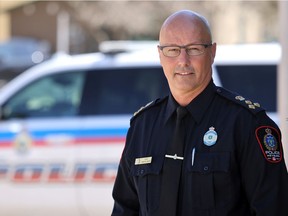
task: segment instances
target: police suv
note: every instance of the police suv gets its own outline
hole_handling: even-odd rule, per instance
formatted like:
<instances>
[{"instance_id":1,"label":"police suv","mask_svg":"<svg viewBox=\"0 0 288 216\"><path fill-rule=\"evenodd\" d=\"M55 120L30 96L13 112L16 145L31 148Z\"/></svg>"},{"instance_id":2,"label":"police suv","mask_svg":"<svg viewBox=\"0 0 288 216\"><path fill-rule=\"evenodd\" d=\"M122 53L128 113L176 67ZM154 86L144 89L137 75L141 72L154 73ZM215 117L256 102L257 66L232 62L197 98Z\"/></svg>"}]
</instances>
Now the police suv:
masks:
<instances>
[{"instance_id":1,"label":"police suv","mask_svg":"<svg viewBox=\"0 0 288 216\"><path fill-rule=\"evenodd\" d=\"M47 61L28 70L4 86L0 91L0 186L2 196L0 196L0 215L19 216L49 216L53 215L86 216L105 216L111 213L113 202L111 194L119 160L123 149L130 118L140 107L157 98L168 94L168 85L159 62L156 43L144 43L134 45L128 52L119 52L121 48L114 43L111 49L107 43L102 45L103 52L71 56L64 54L59 54ZM233 60L231 54L236 53L241 54L235 48L231 50L226 46L222 54L220 45L216 59L213 76L216 85L232 86L232 90L243 92L248 96L263 90L259 86L259 80L268 76L266 62L255 62L251 59L240 62L238 58ZM274 103L276 83L270 77L265 87L264 103L267 98ZM256 85L249 85L258 69L260 64L260 72ZM276 70L277 62L273 62L271 68ZM271 111L276 107L269 100L267 104L272 106ZM125 43L121 45L129 49L130 43ZM276 76L276 72L272 71L272 77ZM254 71L247 70L251 67Z\"/></svg>"}]
</instances>

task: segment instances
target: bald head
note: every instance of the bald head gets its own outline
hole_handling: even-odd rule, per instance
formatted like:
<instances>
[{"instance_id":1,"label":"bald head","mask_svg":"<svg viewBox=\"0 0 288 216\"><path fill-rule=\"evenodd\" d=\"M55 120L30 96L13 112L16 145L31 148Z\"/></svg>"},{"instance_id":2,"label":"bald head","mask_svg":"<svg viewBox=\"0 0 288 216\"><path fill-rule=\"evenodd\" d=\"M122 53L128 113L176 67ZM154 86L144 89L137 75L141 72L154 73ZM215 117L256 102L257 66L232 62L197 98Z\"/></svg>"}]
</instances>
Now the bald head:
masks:
<instances>
[{"instance_id":1,"label":"bald head","mask_svg":"<svg viewBox=\"0 0 288 216\"><path fill-rule=\"evenodd\" d=\"M170 35L175 37L179 37L183 36L184 37L187 32L193 32L197 38L203 42L210 43L212 42L212 38L209 24L206 18L195 12L187 10L183 10L175 13L169 16L164 22L160 30L159 38L160 44L164 42L163 39ZM165 42L169 43L168 41Z\"/></svg>"}]
</instances>

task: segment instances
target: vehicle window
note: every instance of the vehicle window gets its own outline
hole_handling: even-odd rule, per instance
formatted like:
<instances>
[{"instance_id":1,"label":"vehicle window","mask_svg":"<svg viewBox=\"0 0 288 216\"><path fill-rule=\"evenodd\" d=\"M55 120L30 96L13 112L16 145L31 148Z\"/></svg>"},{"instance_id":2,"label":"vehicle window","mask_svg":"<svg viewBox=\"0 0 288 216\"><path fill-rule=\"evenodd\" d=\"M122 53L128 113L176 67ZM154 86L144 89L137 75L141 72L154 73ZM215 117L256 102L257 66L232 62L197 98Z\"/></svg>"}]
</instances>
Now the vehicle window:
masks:
<instances>
[{"instance_id":1,"label":"vehicle window","mask_svg":"<svg viewBox=\"0 0 288 216\"><path fill-rule=\"evenodd\" d=\"M84 89L80 112L81 115L97 115L120 114L131 114L138 110L140 107L145 105L149 102L163 96L168 95L168 85L161 67L150 67L148 68L121 68L98 71L88 71L87 77Z\"/></svg>"},{"instance_id":2,"label":"vehicle window","mask_svg":"<svg viewBox=\"0 0 288 216\"><path fill-rule=\"evenodd\" d=\"M228 89L234 91L243 96L261 104L267 111L272 112L276 112L277 104L277 90L276 86L277 78L277 65L216 65L217 70L221 81L223 86Z\"/></svg>"},{"instance_id":3,"label":"vehicle window","mask_svg":"<svg viewBox=\"0 0 288 216\"><path fill-rule=\"evenodd\" d=\"M69 73L57 74L49 76L44 77L32 83L23 89L15 95L8 101L4 104L3 108L3 119L17 118L38 117L46 117L69 116L77 115L80 104L84 80L84 73L78 72L73 73Z\"/></svg>"}]
</instances>

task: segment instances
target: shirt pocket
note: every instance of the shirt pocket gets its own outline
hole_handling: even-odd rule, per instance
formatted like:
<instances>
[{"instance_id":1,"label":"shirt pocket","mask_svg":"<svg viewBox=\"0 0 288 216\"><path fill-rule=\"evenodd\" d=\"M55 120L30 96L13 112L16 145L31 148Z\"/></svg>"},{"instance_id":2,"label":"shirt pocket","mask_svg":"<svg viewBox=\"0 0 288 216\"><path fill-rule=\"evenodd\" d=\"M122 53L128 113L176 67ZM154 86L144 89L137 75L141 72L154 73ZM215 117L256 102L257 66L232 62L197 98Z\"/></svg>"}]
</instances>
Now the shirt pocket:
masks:
<instances>
[{"instance_id":1,"label":"shirt pocket","mask_svg":"<svg viewBox=\"0 0 288 216\"><path fill-rule=\"evenodd\" d=\"M188 195L188 200L191 200L191 204L192 208L199 209L212 209L218 207L223 206L230 202L231 196L230 156L230 152L196 152L194 158L193 167L192 164L192 156L191 158L191 162L188 168L189 173L188 178L187 189Z\"/></svg>"},{"instance_id":2,"label":"shirt pocket","mask_svg":"<svg viewBox=\"0 0 288 216\"><path fill-rule=\"evenodd\" d=\"M136 165L134 164L131 168L131 174L134 179L138 192L138 195L140 203L141 208L143 208L142 211L147 212L152 212L158 208L159 206L160 195L161 185L161 173L163 165L164 159L164 157L159 156L157 157L153 157L151 163L147 164Z\"/></svg>"}]
</instances>

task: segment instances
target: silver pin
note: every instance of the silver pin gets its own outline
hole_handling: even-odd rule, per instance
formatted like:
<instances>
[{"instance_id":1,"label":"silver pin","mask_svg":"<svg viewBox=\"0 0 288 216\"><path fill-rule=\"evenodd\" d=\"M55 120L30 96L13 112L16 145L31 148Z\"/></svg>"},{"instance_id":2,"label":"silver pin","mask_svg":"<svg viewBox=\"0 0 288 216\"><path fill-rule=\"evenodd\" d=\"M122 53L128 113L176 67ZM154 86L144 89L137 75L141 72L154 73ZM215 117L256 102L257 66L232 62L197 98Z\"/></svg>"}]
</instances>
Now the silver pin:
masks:
<instances>
[{"instance_id":1,"label":"silver pin","mask_svg":"<svg viewBox=\"0 0 288 216\"><path fill-rule=\"evenodd\" d=\"M183 158L185 157L181 157L177 156L177 154L173 155L165 155L165 157L170 158L176 160L176 159L181 160L185 159Z\"/></svg>"},{"instance_id":2,"label":"silver pin","mask_svg":"<svg viewBox=\"0 0 288 216\"><path fill-rule=\"evenodd\" d=\"M192 158L191 162L193 163L191 163L193 167L194 164L195 156L195 148L193 148L192 153Z\"/></svg>"}]
</instances>

